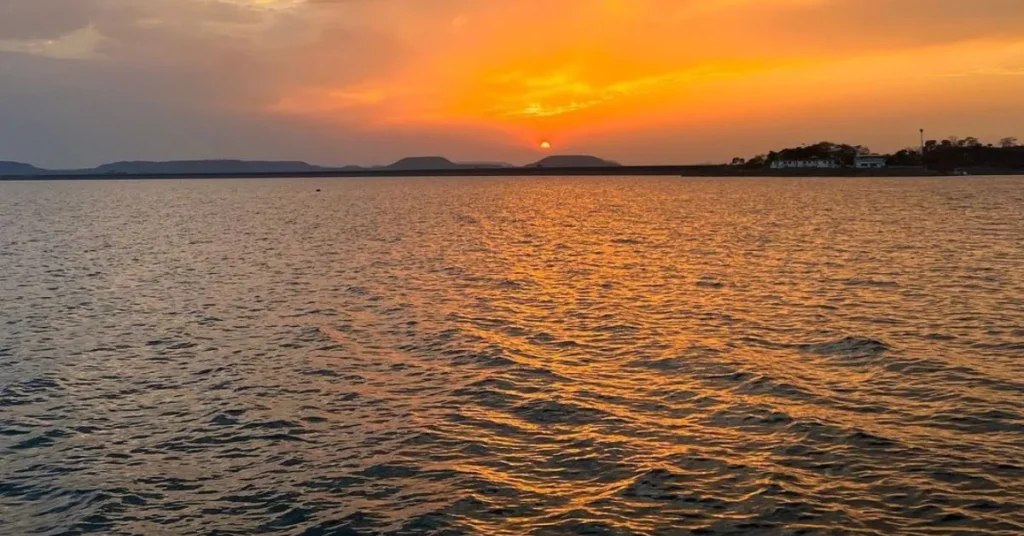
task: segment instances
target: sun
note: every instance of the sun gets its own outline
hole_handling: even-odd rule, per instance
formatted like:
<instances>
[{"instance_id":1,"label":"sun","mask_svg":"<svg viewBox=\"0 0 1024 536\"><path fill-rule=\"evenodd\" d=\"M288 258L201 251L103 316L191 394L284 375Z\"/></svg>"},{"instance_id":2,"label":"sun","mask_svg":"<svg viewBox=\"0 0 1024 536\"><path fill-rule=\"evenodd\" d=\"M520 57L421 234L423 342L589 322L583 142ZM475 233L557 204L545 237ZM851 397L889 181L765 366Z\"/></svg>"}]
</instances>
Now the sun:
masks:
<instances>
[{"instance_id":1,"label":"sun","mask_svg":"<svg viewBox=\"0 0 1024 536\"><path fill-rule=\"evenodd\" d=\"M552 144L548 141L540 141L539 148L542 150L548 151L552 149Z\"/></svg>"}]
</instances>

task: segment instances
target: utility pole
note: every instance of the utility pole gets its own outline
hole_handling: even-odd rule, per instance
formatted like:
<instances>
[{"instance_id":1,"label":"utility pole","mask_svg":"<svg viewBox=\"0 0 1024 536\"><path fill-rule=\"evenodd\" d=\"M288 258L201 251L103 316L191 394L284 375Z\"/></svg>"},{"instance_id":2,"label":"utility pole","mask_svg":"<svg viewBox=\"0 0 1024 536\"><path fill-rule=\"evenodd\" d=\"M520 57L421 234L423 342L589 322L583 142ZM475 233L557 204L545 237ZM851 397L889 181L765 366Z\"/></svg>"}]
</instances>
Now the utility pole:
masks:
<instances>
[{"instance_id":1,"label":"utility pole","mask_svg":"<svg viewBox=\"0 0 1024 536\"><path fill-rule=\"evenodd\" d=\"M924 128L920 128L920 152L921 164L923 168L925 165L925 145L924 132L925 132Z\"/></svg>"}]
</instances>

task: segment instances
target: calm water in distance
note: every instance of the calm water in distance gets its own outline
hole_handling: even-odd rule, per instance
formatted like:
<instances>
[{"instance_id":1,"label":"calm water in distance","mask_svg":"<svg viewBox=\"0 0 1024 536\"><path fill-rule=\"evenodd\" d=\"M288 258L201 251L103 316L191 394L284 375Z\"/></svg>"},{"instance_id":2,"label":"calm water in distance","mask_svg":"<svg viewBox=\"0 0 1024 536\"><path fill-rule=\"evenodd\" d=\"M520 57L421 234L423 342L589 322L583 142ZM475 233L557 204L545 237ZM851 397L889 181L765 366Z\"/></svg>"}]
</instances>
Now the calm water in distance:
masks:
<instances>
[{"instance_id":1,"label":"calm water in distance","mask_svg":"<svg viewBox=\"0 0 1024 536\"><path fill-rule=\"evenodd\" d=\"M998 177L934 179L745 179L609 178L41 182L0 184L0 534L346 535L1017 534L1024 532L1024 180Z\"/></svg>"}]
</instances>

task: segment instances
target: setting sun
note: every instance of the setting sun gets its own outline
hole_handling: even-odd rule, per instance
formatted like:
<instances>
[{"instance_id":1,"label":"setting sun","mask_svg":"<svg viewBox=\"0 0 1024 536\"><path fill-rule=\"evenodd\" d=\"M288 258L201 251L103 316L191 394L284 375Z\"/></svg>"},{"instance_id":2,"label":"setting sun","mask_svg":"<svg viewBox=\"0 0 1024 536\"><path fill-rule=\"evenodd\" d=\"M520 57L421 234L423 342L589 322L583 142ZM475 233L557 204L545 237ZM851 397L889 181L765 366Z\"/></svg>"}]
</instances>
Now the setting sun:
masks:
<instances>
[{"instance_id":1,"label":"setting sun","mask_svg":"<svg viewBox=\"0 0 1024 536\"><path fill-rule=\"evenodd\" d=\"M539 144L539 148L542 150L548 151L552 149L552 144L548 141L543 141Z\"/></svg>"}]
</instances>

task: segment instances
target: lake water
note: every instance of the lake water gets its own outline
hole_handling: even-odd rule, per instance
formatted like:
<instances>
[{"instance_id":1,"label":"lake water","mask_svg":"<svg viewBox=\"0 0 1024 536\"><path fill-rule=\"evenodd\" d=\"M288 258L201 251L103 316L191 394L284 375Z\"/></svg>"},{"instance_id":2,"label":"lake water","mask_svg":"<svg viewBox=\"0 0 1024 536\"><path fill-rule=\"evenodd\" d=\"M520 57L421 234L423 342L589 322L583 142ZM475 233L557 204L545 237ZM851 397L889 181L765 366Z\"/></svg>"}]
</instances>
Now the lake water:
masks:
<instances>
[{"instance_id":1,"label":"lake water","mask_svg":"<svg viewBox=\"0 0 1024 536\"><path fill-rule=\"evenodd\" d=\"M1019 534L1024 532L1024 180L1000 177L933 179L738 179L610 178L37 182L0 184L0 534L348 535L697 534Z\"/></svg>"}]
</instances>

